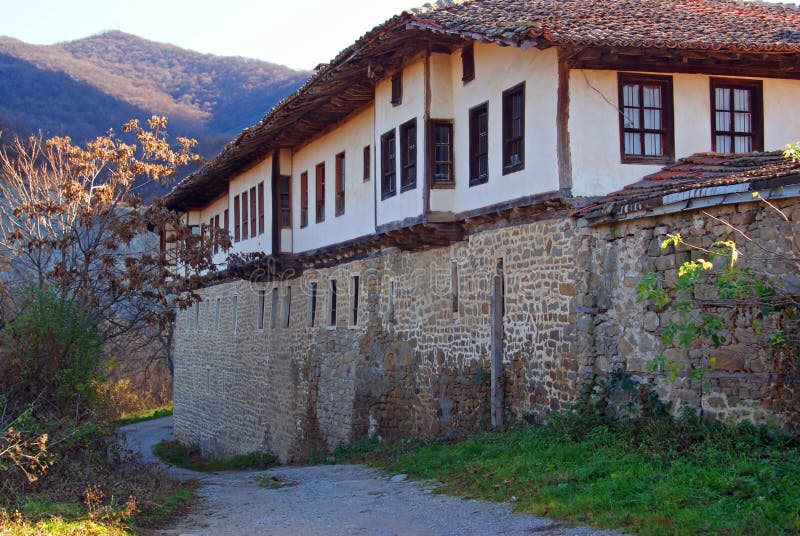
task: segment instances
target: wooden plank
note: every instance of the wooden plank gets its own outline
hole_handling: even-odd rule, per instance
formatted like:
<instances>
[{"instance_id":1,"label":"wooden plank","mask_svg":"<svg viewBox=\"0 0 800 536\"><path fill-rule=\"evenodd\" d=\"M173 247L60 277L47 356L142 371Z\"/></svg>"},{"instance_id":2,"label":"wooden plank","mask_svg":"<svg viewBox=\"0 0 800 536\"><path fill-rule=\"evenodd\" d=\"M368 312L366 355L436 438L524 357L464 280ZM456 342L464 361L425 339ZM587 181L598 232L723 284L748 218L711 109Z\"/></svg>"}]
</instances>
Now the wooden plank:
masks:
<instances>
[{"instance_id":1,"label":"wooden plank","mask_svg":"<svg viewBox=\"0 0 800 536\"><path fill-rule=\"evenodd\" d=\"M557 117L557 160L559 180L559 189L564 190L571 189L573 183L570 141L570 135L568 127L569 119L570 95L569 87L570 83L570 68L564 53L560 48L558 62Z\"/></svg>"},{"instance_id":2,"label":"wooden plank","mask_svg":"<svg viewBox=\"0 0 800 536\"><path fill-rule=\"evenodd\" d=\"M490 402L491 424L493 428L498 429L502 428L503 424L503 367L502 363L503 357L503 278L502 274L495 274L493 278L493 282L490 307L491 321L491 381Z\"/></svg>"}]
</instances>

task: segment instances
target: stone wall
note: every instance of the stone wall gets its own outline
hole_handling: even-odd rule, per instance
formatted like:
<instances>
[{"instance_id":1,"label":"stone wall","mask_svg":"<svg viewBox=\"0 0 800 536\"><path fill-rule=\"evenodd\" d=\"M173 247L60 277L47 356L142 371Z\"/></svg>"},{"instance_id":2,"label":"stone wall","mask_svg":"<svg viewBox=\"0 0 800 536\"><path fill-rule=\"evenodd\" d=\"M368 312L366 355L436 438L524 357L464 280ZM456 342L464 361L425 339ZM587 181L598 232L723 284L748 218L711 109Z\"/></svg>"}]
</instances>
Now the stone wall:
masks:
<instances>
[{"instance_id":1,"label":"stone wall","mask_svg":"<svg viewBox=\"0 0 800 536\"><path fill-rule=\"evenodd\" d=\"M637 301L636 288L644 273L655 272L669 284L677 279L679 266L685 261L708 257L707 253L682 245L660 248L668 233L680 232L687 242L706 248L714 241L733 239L742 253L738 265L751 268L800 294L797 262L779 261L774 253L792 253L791 238L800 234L800 207L796 202L779 204L790 221L786 221L778 212L759 202L747 203L641 219L586 230L586 247L581 253L582 262L588 269L588 281L577 298L578 309L585 313L579 321L581 337L586 341L582 362L593 367L585 371L602 376L613 370L627 372L640 382L651 385L663 400L671 401L675 410L683 404L702 409L706 416L732 420L747 420L799 430L800 386L775 363L780 357L773 354L765 343L770 326L762 325L760 335L754 328L751 312L732 308L711 309L724 315L726 321L722 333L726 343L716 350L708 344L685 349L677 344L665 348L661 346L660 331L677 316L673 309L662 310ZM674 381L669 373L649 373L646 364L662 352L668 360L679 364L681 372ZM709 288L699 287L696 298L711 299L716 297ZM691 379L692 369L705 371L705 381ZM747 235L748 240L721 221L727 221Z\"/></svg>"},{"instance_id":2,"label":"stone wall","mask_svg":"<svg viewBox=\"0 0 800 536\"><path fill-rule=\"evenodd\" d=\"M662 250L659 246L666 233L677 231L703 245L726 237L731 229L698 212L643 219L594 228L567 217L480 232L453 246L417 252L383 251L373 257L313 271L280 282L232 281L203 289L201 308L181 313L176 325L175 432L180 441L199 445L206 454L223 455L259 450L274 452L284 461L296 461L372 434L385 438L454 435L489 426L489 363L491 347L491 282L501 260L504 285L504 389L507 414L542 419L576 397L581 385L619 370L654 388L664 400L704 407L707 415L796 426L799 389L782 384L770 354L756 346L748 317L731 318L728 344L716 352L716 366L706 374L712 389L700 399L698 385L684 374L675 383L663 373L648 373L645 364L661 352L689 366L704 359L700 349L661 348L658 334L672 313L654 310L636 300L636 287L644 273L655 271L670 281L676 278L679 264L697 254L685 248ZM711 212L736 224L767 248L787 250L787 238L798 231L798 204L786 208L792 223L782 223L777 214L758 202L715 209ZM797 266L770 262L765 270L797 285ZM354 275L359 277L358 322L352 323ZM331 326L331 279L337 281L336 322ZM264 329L257 328L260 292L265 291ZM759 263L756 249L745 245L743 261ZM314 322L311 326L312 282L318 285ZM291 288L289 321L286 325L286 293ZM237 312L236 330L232 323L234 295ZM218 327L215 320L217 298L220 308ZM278 292L273 314L272 288Z\"/></svg>"}]
</instances>

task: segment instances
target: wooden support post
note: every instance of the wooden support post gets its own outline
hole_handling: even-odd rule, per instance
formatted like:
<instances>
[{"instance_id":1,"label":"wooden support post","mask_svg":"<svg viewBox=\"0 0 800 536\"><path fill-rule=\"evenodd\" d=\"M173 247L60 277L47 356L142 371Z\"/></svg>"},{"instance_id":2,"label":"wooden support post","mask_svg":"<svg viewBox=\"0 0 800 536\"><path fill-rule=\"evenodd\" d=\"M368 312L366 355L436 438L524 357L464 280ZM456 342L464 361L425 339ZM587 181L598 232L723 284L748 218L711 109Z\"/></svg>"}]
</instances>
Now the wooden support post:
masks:
<instances>
[{"instance_id":1,"label":"wooden support post","mask_svg":"<svg viewBox=\"0 0 800 536\"><path fill-rule=\"evenodd\" d=\"M494 429L500 429L503 425L503 368L502 364L503 356L503 333L504 285L502 273L493 276L493 282L491 298L491 387L490 397L491 424Z\"/></svg>"}]
</instances>

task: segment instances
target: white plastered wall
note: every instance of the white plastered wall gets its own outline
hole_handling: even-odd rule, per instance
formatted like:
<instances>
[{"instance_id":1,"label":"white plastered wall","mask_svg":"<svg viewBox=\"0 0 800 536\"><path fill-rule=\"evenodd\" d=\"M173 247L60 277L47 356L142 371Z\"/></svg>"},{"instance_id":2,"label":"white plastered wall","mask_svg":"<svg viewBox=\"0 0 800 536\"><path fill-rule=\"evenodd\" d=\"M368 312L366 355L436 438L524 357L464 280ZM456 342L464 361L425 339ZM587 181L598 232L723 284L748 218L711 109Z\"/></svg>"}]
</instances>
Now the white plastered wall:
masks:
<instances>
[{"instance_id":1,"label":"white plastered wall","mask_svg":"<svg viewBox=\"0 0 800 536\"><path fill-rule=\"evenodd\" d=\"M425 180L424 161L426 135L424 126L425 94L424 58L418 57L404 66L402 76L402 103L396 106L391 104L391 74L377 83L375 91L375 122L374 129L375 149L375 170L377 213L377 222L378 226L420 216L424 211L422 194ZM415 118L417 122L417 187L401 193L400 180L400 126ZM395 129L396 143L396 192L394 196L381 201L381 165L380 145L381 136L391 129Z\"/></svg>"},{"instance_id":2,"label":"white plastered wall","mask_svg":"<svg viewBox=\"0 0 800 536\"><path fill-rule=\"evenodd\" d=\"M292 197L293 245L296 253L312 250L374 233L375 227L373 172L367 182L363 178L363 148L371 145L370 157L374 159L373 140L373 110L371 106L348 118L334 129L295 152L292 165ZM345 152L345 212L339 216L335 216L335 169L336 155ZM325 162L325 218L323 222L316 223L316 165ZM308 172L308 226L300 228L300 177L302 172Z\"/></svg>"},{"instance_id":3,"label":"white plastered wall","mask_svg":"<svg viewBox=\"0 0 800 536\"><path fill-rule=\"evenodd\" d=\"M622 164L620 160L618 104L618 72L612 71L572 70L570 74L570 115L569 124L574 196L606 195L661 169L664 165ZM673 92L676 159L700 152L711 152L710 93L710 75L673 74ZM800 138L800 118L796 114L786 113L800 97L800 81L778 80L764 80L763 91L765 140L765 150L779 149L789 142Z\"/></svg>"},{"instance_id":4,"label":"white plastered wall","mask_svg":"<svg viewBox=\"0 0 800 536\"><path fill-rule=\"evenodd\" d=\"M224 212L229 206L228 196L226 194L216 199L199 211L199 221L207 225L211 222L209 221L216 216L219 216L219 224L220 228L224 228L225 224L224 217ZM213 256L213 262L219 266L224 264L228 253L225 251L220 250L215 254Z\"/></svg>"},{"instance_id":5,"label":"white plastered wall","mask_svg":"<svg viewBox=\"0 0 800 536\"><path fill-rule=\"evenodd\" d=\"M264 207L264 233L253 236L253 230L249 228L248 239L232 243L232 247L229 253L263 252L268 254L272 252L272 203L271 178L272 158L268 157L237 176L229 184L229 190L228 197L229 201L230 227L229 231L233 240L235 229L234 216L235 218L234 202L235 196L240 195L239 201L241 205L241 193L248 191L248 218L250 218L249 209L249 192L252 187L256 187L256 194L258 190L258 184L263 181L265 194ZM258 211L258 202L255 207ZM255 221L258 225L258 216Z\"/></svg>"}]
</instances>

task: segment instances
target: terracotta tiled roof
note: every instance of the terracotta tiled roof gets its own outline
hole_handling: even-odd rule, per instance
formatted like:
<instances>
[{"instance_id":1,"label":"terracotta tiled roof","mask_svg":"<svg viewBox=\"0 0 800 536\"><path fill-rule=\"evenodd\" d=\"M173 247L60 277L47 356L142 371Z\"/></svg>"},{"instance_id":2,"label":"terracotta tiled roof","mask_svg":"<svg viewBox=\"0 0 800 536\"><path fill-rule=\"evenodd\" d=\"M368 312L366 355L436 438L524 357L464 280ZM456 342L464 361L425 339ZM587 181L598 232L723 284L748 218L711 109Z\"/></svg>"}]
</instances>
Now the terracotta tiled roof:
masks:
<instances>
[{"instance_id":1,"label":"terracotta tiled roof","mask_svg":"<svg viewBox=\"0 0 800 536\"><path fill-rule=\"evenodd\" d=\"M597 222L615 219L633 213L642 213L645 217L648 211L668 203L670 194L699 190L698 196L715 194L720 191L713 188L748 184L747 190L752 191L773 185L800 183L800 165L785 158L780 151L772 152L735 154L701 153L684 158L620 190L607 195L573 213L574 216L582 216Z\"/></svg>"},{"instance_id":2,"label":"terracotta tiled roof","mask_svg":"<svg viewBox=\"0 0 800 536\"><path fill-rule=\"evenodd\" d=\"M577 0L570 1L550 0L473 0L417 13L418 19L441 31L513 41L534 40L555 45L731 50L746 51L800 51L800 9L786 5L734 0Z\"/></svg>"}]
</instances>

